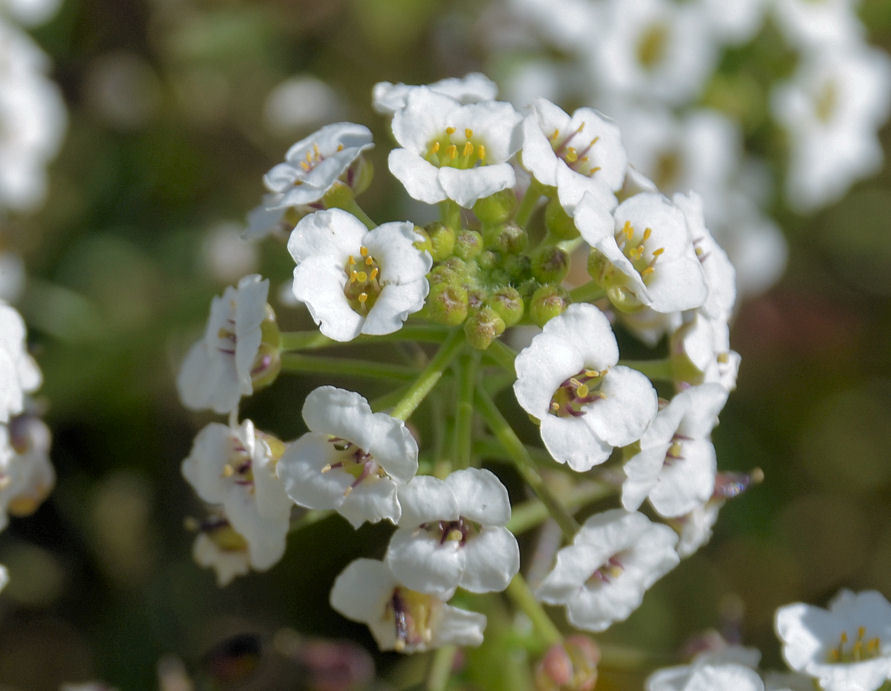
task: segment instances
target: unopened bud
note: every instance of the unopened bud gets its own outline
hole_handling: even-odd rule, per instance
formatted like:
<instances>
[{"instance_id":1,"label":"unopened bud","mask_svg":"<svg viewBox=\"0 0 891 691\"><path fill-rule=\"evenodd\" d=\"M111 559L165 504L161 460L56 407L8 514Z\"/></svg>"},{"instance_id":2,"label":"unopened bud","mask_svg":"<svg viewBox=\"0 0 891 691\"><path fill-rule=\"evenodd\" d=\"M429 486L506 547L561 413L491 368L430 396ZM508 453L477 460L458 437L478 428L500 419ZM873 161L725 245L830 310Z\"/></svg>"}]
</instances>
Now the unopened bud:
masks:
<instances>
[{"instance_id":1,"label":"unopened bud","mask_svg":"<svg viewBox=\"0 0 891 691\"><path fill-rule=\"evenodd\" d=\"M563 208L558 199L554 198L548 203L545 210L545 223L549 233L555 238L562 240L567 239L572 239L578 237L579 233L572 219Z\"/></svg>"},{"instance_id":2,"label":"unopened bud","mask_svg":"<svg viewBox=\"0 0 891 691\"><path fill-rule=\"evenodd\" d=\"M524 302L518 290L510 286L504 286L493 293L486 303L493 308L504 321L505 325L508 327L515 325L522 318L524 311Z\"/></svg>"},{"instance_id":3,"label":"unopened bud","mask_svg":"<svg viewBox=\"0 0 891 691\"><path fill-rule=\"evenodd\" d=\"M568 293L559 286L546 285L539 288L533 293L529 307L529 315L533 322L542 328L550 319L563 313L570 303Z\"/></svg>"},{"instance_id":4,"label":"unopened bud","mask_svg":"<svg viewBox=\"0 0 891 691\"><path fill-rule=\"evenodd\" d=\"M516 196L512 189L506 189L487 197L479 199L473 206L473 212L483 224L498 224L507 221L513 214L518 204Z\"/></svg>"},{"instance_id":5,"label":"unopened bud","mask_svg":"<svg viewBox=\"0 0 891 691\"><path fill-rule=\"evenodd\" d=\"M480 253L476 260L476 262L480 268L489 271L495 268L499 263L499 257L496 252L487 249Z\"/></svg>"},{"instance_id":6,"label":"unopened bud","mask_svg":"<svg viewBox=\"0 0 891 691\"><path fill-rule=\"evenodd\" d=\"M463 229L458 233L454 248L454 254L465 261L472 259L479 255L483 249L483 240L482 236L479 232L467 229Z\"/></svg>"},{"instance_id":7,"label":"unopened bud","mask_svg":"<svg viewBox=\"0 0 891 691\"><path fill-rule=\"evenodd\" d=\"M473 347L482 350L487 349L491 343L503 333L506 327L503 319L492 307L484 306L466 320L464 328L468 343Z\"/></svg>"},{"instance_id":8,"label":"unopened bud","mask_svg":"<svg viewBox=\"0 0 891 691\"><path fill-rule=\"evenodd\" d=\"M531 269L534 277L543 283L558 283L564 279L569 270L569 256L567 252L559 247L552 245L545 245L535 250L532 256Z\"/></svg>"},{"instance_id":9,"label":"unopened bud","mask_svg":"<svg viewBox=\"0 0 891 691\"><path fill-rule=\"evenodd\" d=\"M487 248L499 251L505 254L516 254L522 252L526 247L528 243L528 236L525 230L514 223L504 223L504 224L489 226L484 229L483 234L485 244Z\"/></svg>"},{"instance_id":10,"label":"unopened bud","mask_svg":"<svg viewBox=\"0 0 891 691\"><path fill-rule=\"evenodd\" d=\"M426 231L431 243L430 250L431 255L434 261L441 261L451 256L454 250L456 238L455 231L451 228L439 222L434 222L426 225Z\"/></svg>"},{"instance_id":11,"label":"unopened bud","mask_svg":"<svg viewBox=\"0 0 891 691\"><path fill-rule=\"evenodd\" d=\"M536 667L535 678L536 688L542 691L592 691L595 687L597 679L597 665L600 659L600 651L596 644L584 635L572 635L550 648Z\"/></svg>"},{"instance_id":12,"label":"unopened bud","mask_svg":"<svg viewBox=\"0 0 891 691\"><path fill-rule=\"evenodd\" d=\"M428 280L432 288L436 284L441 283L462 284L468 279L469 273L469 267L465 262L457 257L453 256L435 266L428 275Z\"/></svg>"},{"instance_id":13,"label":"unopened bud","mask_svg":"<svg viewBox=\"0 0 891 691\"><path fill-rule=\"evenodd\" d=\"M441 283L432 287L425 303L424 312L425 317L436 323L452 326L462 323L468 314L468 291L461 286L450 283Z\"/></svg>"}]
</instances>

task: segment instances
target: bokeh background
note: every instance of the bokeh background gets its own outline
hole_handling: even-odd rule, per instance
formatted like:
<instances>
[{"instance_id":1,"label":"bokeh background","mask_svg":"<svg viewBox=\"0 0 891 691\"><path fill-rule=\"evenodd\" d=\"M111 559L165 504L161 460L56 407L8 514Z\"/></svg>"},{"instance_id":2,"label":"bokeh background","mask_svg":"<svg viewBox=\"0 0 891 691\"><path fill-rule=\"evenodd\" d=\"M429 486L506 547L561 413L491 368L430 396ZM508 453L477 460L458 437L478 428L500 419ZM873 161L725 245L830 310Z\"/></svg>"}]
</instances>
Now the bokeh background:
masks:
<instances>
[{"instance_id":1,"label":"bokeh background","mask_svg":"<svg viewBox=\"0 0 891 691\"><path fill-rule=\"evenodd\" d=\"M247 211L259 203L262 175L292 143L324 123L348 119L368 125L375 134L375 180L362 202L373 218L397 218L407 213L396 182L386 172L387 122L370 108L371 86L380 79L416 84L505 64L492 47L496 15L479 0L277 0L66 0L53 19L29 32L49 55L69 113L66 139L50 170L50 187L42 210L1 220L2 242L23 255L29 274L19 302L45 382L40 392L53 433L57 488L34 516L15 520L0 537L0 559L13 578L0 599L0 689L53 689L63 682L99 679L122 690L155 687L159 660L172 653L190 669L226 677L227 656L206 653L229 636L252 632L262 643L260 669L245 688L297 688L308 679L295 652L289 660L276 649L306 650L318 637L349 638L373 653L381 688L414 682L426 662L377 654L365 628L345 621L327 607L327 593L334 576L358 554L373 556L389 532L380 525L354 532L337 516L292 535L285 558L268 573L248 575L220 591L211 573L194 565L184 517L200 515L200 505L178 470L197 430L212 418L183 410L173 384L180 358L203 327L211 297L254 269L282 284L291 261L276 243L244 247L238 238ZM765 667L782 667L771 621L775 607L798 599L822 605L841 587L891 592L891 357L891 171L856 184L842 200L811 215L794 214L776 193L771 208L789 244L787 272L772 289L741 304L731 343L743 357L739 380L715 434L720 469L764 469L765 482L724 507L712 542L653 587L640 611L601 639L651 652L647 666L671 663L686 640L709 627L762 650ZM247 402L244 414L289 440L301 433L300 405L307 390L337 378L289 377ZM891 49L891 2L863 0L858 10L872 45ZM506 641L503 657L469 661L476 688L499 688L506 678L492 672L518 659ZM640 688L642 672L606 668L599 688ZM752 126L750 140L770 156L773 148ZM280 318L288 325L307 324L296 311ZM891 127L880 133L887 158ZM361 652L340 652L366 664ZM780 167L780 150L768 163Z\"/></svg>"}]
</instances>

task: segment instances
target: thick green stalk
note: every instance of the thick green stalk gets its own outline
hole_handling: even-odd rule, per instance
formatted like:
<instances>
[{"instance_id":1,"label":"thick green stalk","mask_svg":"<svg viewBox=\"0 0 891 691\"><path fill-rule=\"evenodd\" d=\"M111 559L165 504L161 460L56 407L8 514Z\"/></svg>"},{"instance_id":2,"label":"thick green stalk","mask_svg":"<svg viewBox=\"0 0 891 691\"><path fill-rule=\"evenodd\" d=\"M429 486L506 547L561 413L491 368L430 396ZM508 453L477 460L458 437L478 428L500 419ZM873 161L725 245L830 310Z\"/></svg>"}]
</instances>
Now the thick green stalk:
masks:
<instances>
[{"instance_id":1,"label":"thick green stalk","mask_svg":"<svg viewBox=\"0 0 891 691\"><path fill-rule=\"evenodd\" d=\"M544 186L533 178L523 197L515 215L515 223L521 227L525 228L544 192Z\"/></svg>"},{"instance_id":2,"label":"thick green stalk","mask_svg":"<svg viewBox=\"0 0 891 691\"><path fill-rule=\"evenodd\" d=\"M512 580L505 591L508 596L529 618L549 646L560 643L563 638L559 630L554 624L542 606L535 598L522 575L518 573Z\"/></svg>"},{"instance_id":3,"label":"thick green stalk","mask_svg":"<svg viewBox=\"0 0 891 691\"><path fill-rule=\"evenodd\" d=\"M489 346L485 352L486 356L502 368L512 373L515 373L514 362L517 353L512 348L503 342L496 339Z\"/></svg>"},{"instance_id":4,"label":"thick green stalk","mask_svg":"<svg viewBox=\"0 0 891 691\"><path fill-rule=\"evenodd\" d=\"M569 296L573 302L592 302L606 295L606 291L594 281L590 281L570 291Z\"/></svg>"},{"instance_id":5,"label":"thick green stalk","mask_svg":"<svg viewBox=\"0 0 891 691\"><path fill-rule=\"evenodd\" d=\"M478 389L475 398L478 409L485 419L488 426L507 452L521 476L547 508L550 514L559 525L567 541L571 541L579 529L579 525L572 516L553 495L546 483L539 473L530 454L511 426L485 391Z\"/></svg>"},{"instance_id":6,"label":"thick green stalk","mask_svg":"<svg viewBox=\"0 0 891 691\"><path fill-rule=\"evenodd\" d=\"M346 211L357 217L369 229L374 229L377 225L366 213L355 200L352 194L352 190L343 186L349 193L343 192L336 194L329 194L325 196L324 201L327 208L338 208Z\"/></svg>"},{"instance_id":7,"label":"thick green stalk","mask_svg":"<svg viewBox=\"0 0 891 691\"><path fill-rule=\"evenodd\" d=\"M390 415L398 419L405 420L411 415L435 386L453 359L464 346L465 338L463 329L455 329L448 337L434 357L409 388L405 395L394 407Z\"/></svg>"},{"instance_id":8,"label":"thick green stalk","mask_svg":"<svg viewBox=\"0 0 891 691\"><path fill-rule=\"evenodd\" d=\"M458 391L455 424L455 468L466 468L471 465L472 449L472 428L474 408L473 403L474 390L477 383L477 370L480 355L479 351L474 350L463 354L458 361Z\"/></svg>"},{"instance_id":9,"label":"thick green stalk","mask_svg":"<svg viewBox=\"0 0 891 691\"><path fill-rule=\"evenodd\" d=\"M448 681L451 674L455 656L457 652L457 648L453 645L444 645L436 650L433 655L430 669L428 674L426 686L427 691L445 691L448 685Z\"/></svg>"},{"instance_id":10,"label":"thick green stalk","mask_svg":"<svg viewBox=\"0 0 891 691\"><path fill-rule=\"evenodd\" d=\"M338 358L319 356L308 356L296 353L283 353L281 356L282 372L296 373L327 374L373 378L394 379L404 381L413 379L417 374L416 368L393 364L354 359Z\"/></svg>"}]
</instances>

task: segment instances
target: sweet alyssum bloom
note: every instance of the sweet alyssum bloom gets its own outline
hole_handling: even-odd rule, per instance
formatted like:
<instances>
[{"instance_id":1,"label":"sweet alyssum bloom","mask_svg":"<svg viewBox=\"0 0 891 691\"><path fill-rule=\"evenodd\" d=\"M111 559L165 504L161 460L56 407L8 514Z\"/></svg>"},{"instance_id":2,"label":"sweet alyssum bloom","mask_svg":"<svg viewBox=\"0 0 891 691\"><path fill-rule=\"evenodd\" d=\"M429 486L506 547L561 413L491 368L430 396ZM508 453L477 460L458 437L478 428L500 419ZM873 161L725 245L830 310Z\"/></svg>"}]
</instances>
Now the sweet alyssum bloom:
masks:
<instances>
[{"instance_id":1,"label":"sweet alyssum bloom","mask_svg":"<svg viewBox=\"0 0 891 691\"><path fill-rule=\"evenodd\" d=\"M283 444L273 437L257 431L250 420L246 420L235 428L218 423L210 423L198 433L190 453L181 466L182 473L203 501L213 505L222 505L226 517L233 528L249 543L262 541L264 532L286 536L292 504L275 472L276 463L283 450Z\"/></svg>"},{"instance_id":2,"label":"sweet alyssum bloom","mask_svg":"<svg viewBox=\"0 0 891 691\"><path fill-rule=\"evenodd\" d=\"M470 73L461 78L448 78L423 86L432 91L450 97L463 104L492 100L496 97L498 88L494 82L481 73ZM401 83L377 82L372 89L372 105L375 111L381 114L392 115L406 106L408 96L411 92L423 87Z\"/></svg>"},{"instance_id":3,"label":"sweet alyssum bloom","mask_svg":"<svg viewBox=\"0 0 891 691\"><path fill-rule=\"evenodd\" d=\"M366 399L357 393L324 385L312 391L305 400L302 413L309 432L288 446L277 467L278 475L283 482L288 495L296 504L312 509L335 509L356 528L364 522L376 522L385 518L397 524L402 512L397 496L397 487L410 481L418 469L418 446L404 422L383 413L373 413Z\"/></svg>"},{"instance_id":4,"label":"sweet alyssum bloom","mask_svg":"<svg viewBox=\"0 0 891 691\"><path fill-rule=\"evenodd\" d=\"M350 168L363 152L373 146L372 134L366 126L345 122L327 125L293 145L286 154L284 163L277 164L264 175L264 184L276 197L263 200L267 210L304 205L319 201L345 173L349 176ZM352 186L352 180L346 179L345 184Z\"/></svg>"},{"instance_id":5,"label":"sweet alyssum bloom","mask_svg":"<svg viewBox=\"0 0 891 691\"><path fill-rule=\"evenodd\" d=\"M522 129L523 135L522 158L523 166L542 184L556 188L560 204L570 213L586 192L604 208L611 211L617 204L615 193L621 188L625 175L627 159L618 127L591 108L580 108L570 116L557 106L544 99L537 99L532 107L532 112L524 119Z\"/></svg>"},{"instance_id":6,"label":"sweet alyssum bloom","mask_svg":"<svg viewBox=\"0 0 891 691\"><path fill-rule=\"evenodd\" d=\"M295 227L288 242L288 250L297 264L294 272L293 295L305 304L323 334L337 341L349 341L361 334L388 334L399 330L407 317L422 308L429 288L426 275L433 263L428 252L417 249L414 244L422 239L411 222L389 222L370 230L354 216L340 209L331 209L306 216Z\"/></svg>"},{"instance_id":7,"label":"sweet alyssum bloom","mask_svg":"<svg viewBox=\"0 0 891 691\"><path fill-rule=\"evenodd\" d=\"M557 552L556 565L536 590L536 597L547 604L565 604L570 623L579 628L591 631L603 631L613 623L627 618L641 603L646 590L680 561L674 549L678 537L668 526L650 522L643 514L615 509L590 517L575 536L573 544Z\"/></svg>"},{"instance_id":8,"label":"sweet alyssum bloom","mask_svg":"<svg viewBox=\"0 0 891 691\"><path fill-rule=\"evenodd\" d=\"M660 516L673 517L689 513L709 499L714 491L716 468L716 453L710 438L711 431L718 421L718 414L726 402L728 391L718 384L705 384L698 387L691 387L677 394L658 414L639 442L640 450L623 465L626 479L622 486L622 504L626 510L636 510L647 498Z\"/></svg>"},{"instance_id":9,"label":"sweet alyssum bloom","mask_svg":"<svg viewBox=\"0 0 891 691\"><path fill-rule=\"evenodd\" d=\"M646 682L646 691L763 691L765 687L763 682L756 671L742 664L728 662L726 663L702 663L659 670L649 677Z\"/></svg>"},{"instance_id":10,"label":"sweet alyssum bloom","mask_svg":"<svg viewBox=\"0 0 891 691\"><path fill-rule=\"evenodd\" d=\"M775 615L775 630L783 645L782 654L790 668L815 678L825 691L875 691L891 678L891 604L877 591L854 592L842 589L831 601L827 610L802 603L796 603L780 607Z\"/></svg>"},{"instance_id":11,"label":"sweet alyssum bloom","mask_svg":"<svg viewBox=\"0 0 891 691\"><path fill-rule=\"evenodd\" d=\"M204 337L192 346L183 363L177 381L177 388L184 406L194 410L211 409L218 413L227 413L234 409L243 395L250 395L255 387L269 382L277 374L280 363L278 356L278 333L272 312L266 305L269 281L255 274L243 277L236 288L228 286L222 295L213 299Z\"/></svg>"},{"instance_id":12,"label":"sweet alyssum bloom","mask_svg":"<svg viewBox=\"0 0 891 691\"><path fill-rule=\"evenodd\" d=\"M539 420L542 440L554 459L580 472L604 462L614 447L620 447L638 440L657 413L657 395L649 379L636 370L618 364L618 346L607 319L599 309L589 304L572 304L562 314L548 321L542 330L515 359L517 378L513 388L520 406Z\"/></svg>"},{"instance_id":13,"label":"sweet alyssum bloom","mask_svg":"<svg viewBox=\"0 0 891 691\"><path fill-rule=\"evenodd\" d=\"M8 520L8 515L25 516L32 514L50 493L55 483L56 475L49 457L51 434L46 424L36 416L25 414L11 419L8 425L0 425L0 530L4 529Z\"/></svg>"},{"instance_id":14,"label":"sweet alyssum bloom","mask_svg":"<svg viewBox=\"0 0 891 691\"><path fill-rule=\"evenodd\" d=\"M468 209L478 200L515 185L516 174L509 160L519 147L518 124L522 118L508 102L482 101L466 104L424 87L420 87L407 95L405 107L394 114L391 131L401 147L390 152L388 162L391 173L401 182L410 196L425 203L434 204L449 199Z\"/></svg>"},{"instance_id":15,"label":"sweet alyssum bloom","mask_svg":"<svg viewBox=\"0 0 891 691\"><path fill-rule=\"evenodd\" d=\"M496 476L488 470L471 468L453 472L444 480L429 476L418 476L397 491L402 511L399 527L391 539L385 560L390 569L408 588L448 599L458 586L473 592L503 591L519 569L519 549L515 537L504 527L510 518L510 503L507 490Z\"/></svg>"},{"instance_id":16,"label":"sweet alyssum bloom","mask_svg":"<svg viewBox=\"0 0 891 691\"><path fill-rule=\"evenodd\" d=\"M11 416L23 411L25 403L25 394L31 393L37 390L42 382L42 375L36 363L27 351L26 344L26 331L24 321L14 308L0 301L0 422L7 422Z\"/></svg>"},{"instance_id":17,"label":"sweet alyssum bloom","mask_svg":"<svg viewBox=\"0 0 891 691\"><path fill-rule=\"evenodd\" d=\"M486 619L484 615L449 606L436 596L413 591L402 584L383 562L369 559L356 559L337 577L330 595L331 607L351 620L366 623L381 650L394 650L405 653L421 652L445 645L476 646L482 642Z\"/></svg>"},{"instance_id":18,"label":"sweet alyssum bloom","mask_svg":"<svg viewBox=\"0 0 891 691\"><path fill-rule=\"evenodd\" d=\"M592 248L588 269L596 282L605 289L611 302L620 310L633 311L643 306L665 313L692 309L702 305L708 294L705 277L690 236L684 211L659 194L646 192L634 195L620 204L611 216L586 195L575 209L574 218L581 235Z\"/></svg>"}]
</instances>

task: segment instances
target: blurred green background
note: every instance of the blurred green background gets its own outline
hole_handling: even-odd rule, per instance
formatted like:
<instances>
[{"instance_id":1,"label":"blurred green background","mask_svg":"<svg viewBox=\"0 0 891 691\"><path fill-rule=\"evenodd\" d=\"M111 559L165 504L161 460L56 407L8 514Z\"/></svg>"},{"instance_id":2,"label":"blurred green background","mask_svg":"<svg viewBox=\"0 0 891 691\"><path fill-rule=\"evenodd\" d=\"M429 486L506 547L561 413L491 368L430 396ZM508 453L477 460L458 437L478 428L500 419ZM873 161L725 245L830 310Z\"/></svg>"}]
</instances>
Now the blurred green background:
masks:
<instances>
[{"instance_id":1,"label":"blurred green background","mask_svg":"<svg viewBox=\"0 0 891 691\"><path fill-rule=\"evenodd\" d=\"M0 599L0 689L52 689L64 681L99 679L122 689L153 688L158 659L172 652L195 670L206 651L229 635L255 631L267 642L283 626L309 636L349 636L374 652L366 628L346 622L327 607L327 593L334 576L356 555L373 556L389 533L385 526L366 526L355 533L337 516L291 536L285 559L266 574L252 574L218 590L212 573L193 564L183 520L201 507L178 470L197 430L213 417L190 414L179 404L173 384L180 358L203 327L211 297L253 269L273 278L273 290L288 276L292 261L275 242L233 252L232 238L262 193L261 177L293 142L327 121L350 120L368 125L375 134L375 181L362 203L374 219L403 217L398 184L386 173L387 123L370 109L371 86L381 80L421 83L485 68L491 58L480 2L418 0L305 0L258 2L227 0L67 0L52 21L30 32L51 57L71 118L64 148L51 167L51 189L42 211L5 222L3 241L24 253L30 276L20 307L46 380L40 392L54 436L52 456L59 478L55 492L34 516L14 521L0 537L0 559L13 578ZM766 667L782 667L771 621L775 607L798 599L822 604L842 586L891 592L891 426L891 176L887 165L880 175L856 185L845 199L809 218L774 208L790 245L788 269L779 286L741 306L731 344L743 356L739 380L715 434L720 469L764 468L765 483L724 507L712 542L653 587L640 611L601 639L644 648L665 665L688 637L712 626L762 650ZM299 408L306 392L332 378L289 377L247 402L243 413L288 440L302 432ZM302 75L319 79L333 90L325 97L308 92L304 121L280 122L263 109L269 92L284 79ZM891 2L864 0L861 10L872 44L891 48ZM299 675L294 666L265 658L251 688L295 688ZM641 674L604 669L600 688L639 688ZM392 669L398 656L374 654L380 673L413 675ZM285 324L306 326L305 316L281 310ZM891 149L891 127L881 132L886 156ZM507 658L489 659L492 670Z\"/></svg>"}]
</instances>

